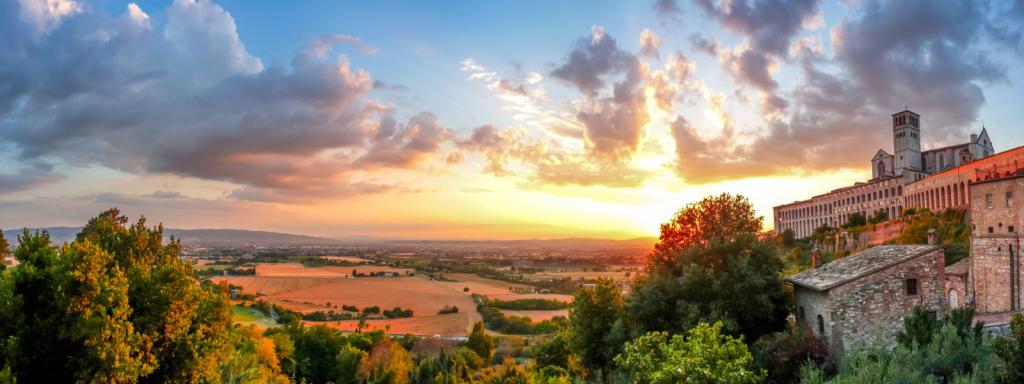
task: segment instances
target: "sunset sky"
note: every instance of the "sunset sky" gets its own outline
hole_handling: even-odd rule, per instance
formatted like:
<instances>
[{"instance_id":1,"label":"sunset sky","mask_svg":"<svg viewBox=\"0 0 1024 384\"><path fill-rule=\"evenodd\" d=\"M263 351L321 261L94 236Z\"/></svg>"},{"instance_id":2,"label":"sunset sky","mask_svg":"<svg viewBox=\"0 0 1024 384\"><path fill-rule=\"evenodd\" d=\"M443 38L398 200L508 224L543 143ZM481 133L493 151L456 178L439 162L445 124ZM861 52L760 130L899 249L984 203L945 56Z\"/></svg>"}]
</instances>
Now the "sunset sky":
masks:
<instances>
[{"instance_id":1,"label":"sunset sky","mask_svg":"<svg viewBox=\"0 0 1024 384\"><path fill-rule=\"evenodd\" d=\"M924 148L960 143L985 124L998 152L1024 144L1024 128L1019 119L1024 91L1024 1L693 1L619 2L565 1L445 2L125 1L0 0L0 228L77 225L109 206L176 228L241 228L341 237L500 239L578 237L628 238L653 235L677 208L710 194L729 192L747 195L770 226L771 207L870 178L869 160L879 148L892 152L889 115L907 106L922 116Z\"/></svg>"}]
</instances>

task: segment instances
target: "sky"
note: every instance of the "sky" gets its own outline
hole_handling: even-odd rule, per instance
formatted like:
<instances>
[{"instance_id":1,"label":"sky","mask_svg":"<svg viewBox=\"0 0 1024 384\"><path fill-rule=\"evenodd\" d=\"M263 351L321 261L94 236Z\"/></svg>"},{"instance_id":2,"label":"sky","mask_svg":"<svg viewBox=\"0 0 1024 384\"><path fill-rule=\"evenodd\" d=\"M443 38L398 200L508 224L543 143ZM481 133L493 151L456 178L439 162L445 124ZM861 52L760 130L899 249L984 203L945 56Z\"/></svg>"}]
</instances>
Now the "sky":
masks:
<instances>
[{"instance_id":1,"label":"sky","mask_svg":"<svg viewBox=\"0 0 1024 384\"><path fill-rule=\"evenodd\" d=\"M892 152L889 115L907 108L921 114L924 148L960 143L985 126L998 151L1024 145L1024 130L1013 116L1024 96L1024 1L728 0L431 2L275 2L186 0L146 1L0 0L0 228L75 226L109 207L173 228L231 228L278 231L340 238L485 239L592 237L623 239L655 235L676 210L705 196L727 192L747 196L769 228L772 208L870 178L870 159L879 148Z\"/></svg>"}]
</instances>

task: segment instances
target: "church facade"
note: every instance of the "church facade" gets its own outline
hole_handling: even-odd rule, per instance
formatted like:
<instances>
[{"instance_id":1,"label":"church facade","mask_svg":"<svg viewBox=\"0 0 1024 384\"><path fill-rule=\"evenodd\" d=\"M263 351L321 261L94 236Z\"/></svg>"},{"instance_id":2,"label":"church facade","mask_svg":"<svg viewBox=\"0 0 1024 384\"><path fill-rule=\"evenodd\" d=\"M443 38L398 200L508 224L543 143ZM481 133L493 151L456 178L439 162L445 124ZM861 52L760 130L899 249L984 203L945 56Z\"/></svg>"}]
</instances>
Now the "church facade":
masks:
<instances>
[{"instance_id":1,"label":"church facade","mask_svg":"<svg viewBox=\"0 0 1024 384\"><path fill-rule=\"evenodd\" d=\"M905 209L923 207L935 210L967 206L967 189L982 159L992 159L999 164L1022 157L1019 149L995 155L994 145L984 127L978 134L972 134L966 143L922 151L921 116L907 109L892 115L893 153L879 149L871 159L872 179L803 200L773 207L774 228L779 232L789 229L799 238L811 235L815 229L822 226L837 227L847 222L851 215L858 214L869 217L883 211L890 219L900 217Z\"/></svg>"}]
</instances>

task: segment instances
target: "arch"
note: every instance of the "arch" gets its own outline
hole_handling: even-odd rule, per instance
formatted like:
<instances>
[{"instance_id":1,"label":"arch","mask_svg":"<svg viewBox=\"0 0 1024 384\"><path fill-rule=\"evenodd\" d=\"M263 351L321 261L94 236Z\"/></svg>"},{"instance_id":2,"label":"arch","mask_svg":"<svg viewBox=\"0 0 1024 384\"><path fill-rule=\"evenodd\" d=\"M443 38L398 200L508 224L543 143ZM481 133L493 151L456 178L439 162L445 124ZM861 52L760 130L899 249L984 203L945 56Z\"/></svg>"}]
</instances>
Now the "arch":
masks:
<instances>
[{"instance_id":1,"label":"arch","mask_svg":"<svg viewBox=\"0 0 1024 384\"><path fill-rule=\"evenodd\" d=\"M878 170L878 175L879 177L883 177L886 173L886 169L884 161L879 161L877 166Z\"/></svg>"}]
</instances>

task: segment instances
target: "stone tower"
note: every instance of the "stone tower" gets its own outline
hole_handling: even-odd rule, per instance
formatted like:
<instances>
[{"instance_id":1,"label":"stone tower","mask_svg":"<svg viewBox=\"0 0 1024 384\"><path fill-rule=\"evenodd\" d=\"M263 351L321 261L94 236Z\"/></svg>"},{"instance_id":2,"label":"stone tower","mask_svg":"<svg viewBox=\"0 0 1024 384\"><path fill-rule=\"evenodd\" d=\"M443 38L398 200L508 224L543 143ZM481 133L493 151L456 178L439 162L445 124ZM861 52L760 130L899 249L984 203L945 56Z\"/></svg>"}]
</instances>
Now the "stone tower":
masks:
<instances>
[{"instance_id":1,"label":"stone tower","mask_svg":"<svg viewBox=\"0 0 1024 384\"><path fill-rule=\"evenodd\" d=\"M906 109L905 110L892 115L894 147L894 168L896 176L903 175L905 169L922 171L922 165L920 127L920 115Z\"/></svg>"}]
</instances>

